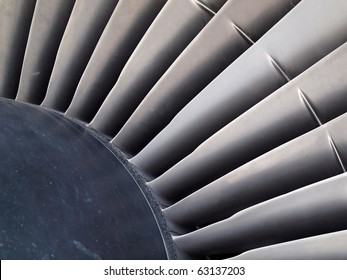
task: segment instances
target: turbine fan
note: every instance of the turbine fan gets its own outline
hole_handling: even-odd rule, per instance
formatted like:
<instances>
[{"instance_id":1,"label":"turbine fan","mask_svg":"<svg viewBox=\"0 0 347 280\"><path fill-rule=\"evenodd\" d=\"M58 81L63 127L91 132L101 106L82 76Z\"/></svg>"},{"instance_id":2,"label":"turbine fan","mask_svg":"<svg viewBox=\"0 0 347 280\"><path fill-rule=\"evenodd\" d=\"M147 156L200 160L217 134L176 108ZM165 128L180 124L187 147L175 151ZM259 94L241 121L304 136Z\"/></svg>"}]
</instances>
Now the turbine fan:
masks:
<instances>
[{"instance_id":1,"label":"turbine fan","mask_svg":"<svg viewBox=\"0 0 347 280\"><path fill-rule=\"evenodd\" d=\"M2 152L1 175L0 258L5 259L239 259L347 259L347 178L346 174L347 154L347 86L346 1L297 0L0 0L0 140Z\"/></svg>"}]
</instances>

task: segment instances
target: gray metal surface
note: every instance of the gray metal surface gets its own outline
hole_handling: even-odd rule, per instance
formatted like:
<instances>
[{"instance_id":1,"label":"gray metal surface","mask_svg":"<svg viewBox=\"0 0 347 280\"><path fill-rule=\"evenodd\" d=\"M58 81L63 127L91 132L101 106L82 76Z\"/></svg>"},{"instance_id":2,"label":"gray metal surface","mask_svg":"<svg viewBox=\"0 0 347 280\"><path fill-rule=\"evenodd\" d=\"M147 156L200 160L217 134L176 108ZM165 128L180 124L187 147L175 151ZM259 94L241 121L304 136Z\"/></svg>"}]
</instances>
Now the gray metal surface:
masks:
<instances>
[{"instance_id":1,"label":"gray metal surface","mask_svg":"<svg viewBox=\"0 0 347 280\"><path fill-rule=\"evenodd\" d=\"M347 35L344 31L347 26L347 18L344 12L347 8L347 1L339 0L333 2L329 1L306 0L300 3L286 16L215 79L171 120L169 125L156 136L141 152L131 159L132 163L149 175L158 176L190 153L201 143L224 126L277 89L302 72L346 41Z\"/></svg>"},{"instance_id":2,"label":"gray metal surface","mask_svg":"<svg viewBox=\"0 0 347 280\"><path fill-rule=\"evenodd\" d=\"M205 7L205 9L207 8L211 10L212 12L216 13L220 10L227 0L195 0L196 3L200 5Z\"/></svg>"},{"instance_id":3,"label":"gray metal surface","mask_svg":"<svg viewBox=\"0 0 347 280\"><path fill-rule=\"evenodd\" d=\"M257 2L250 0L229 0L222 9L207 25L175 61L150 91L124 126L112 141L116 146L129 155L135 155L163 129L179 111L219 74L247 49L263 35L295 5L298 1L268 0ZM247 9L250 5L253 9Z\"/></svg>"},{"instance_id":4,"label":"gray metal surface","mask_svg":"<svg viewBox=\"0 0 347 280\"><path fill-rule=\"evenodd\" d=\"M23 60L31 22L36 2L35 0L17 0L13 1L9 0L1 0L0 3L0 97L14 98L17 92Z\"/></svg>"},{"instance_id":5,"label":"gray metal surface","mask_svg":"<svg viewBox=\"0 0 347 280\"><path fill-rule=\"evenodd\" d=\"M65 111L68 107L72 99L74 92L97 43L112 13L119 0L84 0L82 1L77 1L74 7L60 45L48 86L46 95L42 103L42 106L54 109L60 111Z\"/></svg>"},{"instance_id":6,"label":"gray metal surface","mask_svg":"<svg viewBox=\"0 0 347 280\"><path fill-rule=\"evenodd\" d=\"M268 97L240 116L204 142L194 151L152 182L150 184L158 187L162 185L166 190L170 190L174 193L181 188L192 191L202 187L240 166L268 151L309 131L342 114L347 111L347 82L345 78L347 74L347 70L344 66L347 62L347 43L340 47L283 87L273 93Z\"/></svg>"},{"instance_id":7,"label":"gray metal surface","mask_svg":"<svg viewBox=\"0 0 347 280\"><path fill-rule=\"evenodd\" d=\"M264 247L257 249L251 250L233 258L233 260L339 260L337 259L346 260L347 258L347 230L310 237L297 240Z\"/></svg>"},{"instance_id":8,"label":"gray metal surface","mask_svg":"<svg viewBox=\"0 0 347 280\"><path fill-rule=\"evenodd\" d=\"M109 136L115 136L151 88L184 49L201 30L214 15L214 13L192 0L178 1L169 0L159 14L137 47L122 71L116 84L107 97L94 118L90 124L91 127Z\"/></svg>"},{"instance_id":9,"label":"gray metal surface","mask_svg":"<svg viewBox=\"0 0 347 280\"><path fill-rule=\"evenodd\" d=\"M346 259L346 214L347 114L346 50L347 2L342 0L266 0L262 1L240 0L85 0L36 0L0 0L0 95L17 101L1 100L0 122L3 127L0 145L5 156L2 165L12 163L11 168L3 168L0 197L4 226L11 234L3 236L7 259L16 256L11 244L19 238L27 258L37 258L49 249L59 253L56 258L81 258L83 254L90 258L162 258L164 249L169 257L204 259L240 258L249 259ZM17 217L23 215L29 218L22 225L32 233L27 234L18 227ZM54 218L59 211L67 228L56 227ZM97 222L86 224L82 233L76 224L98 216ZM103 244L95 244L94 234L106 236ZM87 187L92 200L79 200ZM58 158L64 176L55 177ZM129 171L132 176L130 181L124 180L121 169ZM46 221L43 227L38 224L36 215L41 215ZM47 181L56 182L59 187L45 188ZM121 222L117 226L109 220L110 215ZM91 154L88 147L104 146ZM30 239L42 240L35 249ZM143 193L131 187L134 179ZM51 201L49 211L43 211L47 200ZM100 207L111 214L100 216ZM80 184L78 173L87 179ZM80 134L71 137L77 126ZM118 192L114 198L107 189ZM149 222L142 218L146 213L150 216ZM24 106L23 102L37 104L33 106ZM114 156L119 160L114 170ZM83 239L70 239L75 234ZM57 114L46 107L62 112ZM71 201L79 202L71 208Z\"/></svg>"},{"instance_id":10,"label":"gray metal surface","mask_svg":"<svg viewBox=\"0 0 347 280\"><path fill-rule=\"evenodd\" d=\"M175 242L178 248L186 254L194 256L226 254L235 255L251 249L282 242L343 230L347 229L346 209L347 211L347 176L342 176L321 182L273 199L244 210L221 222L175 238ZM344 247L346 250L346 243Z\"/></svg>"},{"instance_id":11,"label":"gray metal surface","mask_svg":"<svg viewBox=\"0 0 347 280\"><path fill-rule=\"evenodd\" d=\"M52 71L59 46L72 10L76 0L38 0L36 4L25 54L20 80L19 87L16 100L37 104L41 103L45 96L50 77Z\"/></svg>"},{"instance_id":12,"label":"gray metal surface","mask_svg":"<svg viewBox=\"0 0 347 280\"><path fill-rule=\"evenodd\" d=\"M104 100L115 84L124 66L146 31L166 2L163 0L120 0L107 25L80 80L72 101L66 113L69 116L88 122L92 120Z\"/></svg>"},{"instance_id":13,"label":"gray metal surface","mask_svg":"<svg viewBox=\"0 0 347 280\"><path fill-rule=\"evenodd\" d=\"M176 188L174 192L160 184L148 184L158 195L163 200L175 201L184 198L172 206L164 210L170 220L182 225L196 226L217 221L232 215L238 211L263 201L304 186L336 175L345 172L344 163L347 159L347 132L343 129L347 122L347 113L306 134L284 144L234 170L192 194L193 189L186 189L182 186Z\"/></svg>"}]
</instances>

